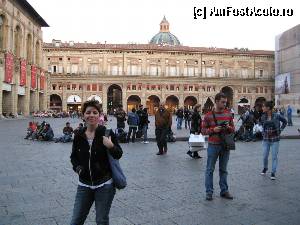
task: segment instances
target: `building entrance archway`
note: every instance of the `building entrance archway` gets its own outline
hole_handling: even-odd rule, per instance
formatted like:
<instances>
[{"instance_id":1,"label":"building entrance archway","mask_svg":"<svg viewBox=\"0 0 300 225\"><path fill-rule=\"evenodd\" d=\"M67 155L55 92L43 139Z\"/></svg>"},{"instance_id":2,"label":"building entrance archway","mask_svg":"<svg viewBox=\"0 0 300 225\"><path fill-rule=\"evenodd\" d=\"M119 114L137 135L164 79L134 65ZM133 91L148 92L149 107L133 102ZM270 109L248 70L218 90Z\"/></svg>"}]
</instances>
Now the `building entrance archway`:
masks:
<instances>
[{"instance_id":1,"label":"building entrance archway","mask_svg":"<svg viewBox=\"0 0 300 225\"><path fill-rule=\"evenodd\" d=\"M191 109L197 104L197 100L196 97L192 96L189 96L185 98L184 102L184 106L186 106L189 108L187 109Z\"/></svg>"},{"instance_id":2,"label":"building entrance archway","mask_svg":"<svg viewBox=\"0 0 300 225\"><path fill-rule=\"evenodd\" d=\"M166 107L170 112L175 113L178 108L179 104L179 100L178 97L177 97L173 95L169 96L166 99Z\"/></svg>"},{"instance_id":3,"label":"building entrance archway","mask_svg":"<svg viewBox=\"0 0 300 225\"><path fill-rule=\"evenodd\" d=\"M59 112L62 111L62 100L60 96L56 94L52 94L51 96L50 94L50 110L54 110Z\"/></svg>"}]
</instances>

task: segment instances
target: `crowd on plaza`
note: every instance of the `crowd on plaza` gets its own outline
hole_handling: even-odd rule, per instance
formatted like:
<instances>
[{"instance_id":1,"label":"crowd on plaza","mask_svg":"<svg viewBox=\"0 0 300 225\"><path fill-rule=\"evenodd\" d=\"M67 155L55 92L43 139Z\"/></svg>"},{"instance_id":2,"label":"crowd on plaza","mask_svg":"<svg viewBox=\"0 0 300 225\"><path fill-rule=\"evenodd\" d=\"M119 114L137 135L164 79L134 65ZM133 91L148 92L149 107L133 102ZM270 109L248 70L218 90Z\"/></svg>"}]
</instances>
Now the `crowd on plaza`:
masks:
<instances>
[{"instance_id":1,"label":"crowd on plaza","mask_svg":"<svg viewBox=\"0 0 300 225\"><path fill-rule=\"evenodd\" d=\"M133 108L127 114L120 104L114 115L117 121L117 127L114 131L107 126L107 117L103 112L98 101L91 100L85 102L82 107L82 117L83 121L74 131L68 121L62 131L62 136L55 138L50 124L44 121L40 124L30 121L25 139L61 142L73 142L71 157L71 161L74 171L78 174L79 178L71 225L83 224L89 212L91 205L95 201L97 224L108 224L109 212L116 190L116 184L118 177L115 173L119 173L121 169L115 170L114 162L122 157L122 149L119 143L135 142L137 138L142 138L142 143L148 144L147 131L149 127L148 110L141 105L137 109ZM241 140L248 141L262 139L263 158L262 156L263 165L261 175L267 175L269 154L271 150L272 160L271 179L276 180L280 135L286 125L292 126L291 111L290 107L286 110L275 111L273 102L269 101L256 105L252 110L246 108L238 120L243 122L240 128L235 132L234 116L227 106L227 98L225 94L219 92L215 97L215 106L203 116L201 112L201 105L195 105L192 112L186 107L180 108L175 112L177 129L180 130L184 120L184 127L190 130L190 135L208 135L207 160L205 178L206 200L213 201L213 176L216 162L219 158L220 196L226 199L233 199L227 183L227 166L230 154L230 150L234 150L237 137ZM155 114L155 134L158 150L157 155L165 155L168 151L168 141L172 135L172 113L165 106L164 102L161 102ZM200 157L197 151L188 151L187 154L196 159ZM126 121L128 125L128 132L124 131Z\"/></svg>"},{"instance_id":2,"label":"crowd on plaza","mask_svg":"<svg viewBox=\"0 0 300 225\"><path fill-rule=\"evenodd\" d=\"M64 111L59 111L61 112L54 111L50 110L52 111L37 111L32 113L33 118L34 117L43 118L68 118L66 117L75 118L79 118L81 117L81 113L77 111L68 111L70 112Z\"/></svg>"}]
</instances>

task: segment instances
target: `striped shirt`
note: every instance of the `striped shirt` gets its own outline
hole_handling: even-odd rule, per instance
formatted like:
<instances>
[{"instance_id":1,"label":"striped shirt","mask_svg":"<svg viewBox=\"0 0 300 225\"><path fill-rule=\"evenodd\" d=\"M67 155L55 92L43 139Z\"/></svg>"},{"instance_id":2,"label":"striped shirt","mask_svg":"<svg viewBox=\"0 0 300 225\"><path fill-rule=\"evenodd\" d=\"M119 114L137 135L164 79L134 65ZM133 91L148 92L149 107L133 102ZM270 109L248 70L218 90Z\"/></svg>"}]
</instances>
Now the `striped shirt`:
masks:
<instances>
[{"instance_id":1,"label":"striped shirt","mask_svg":"<svg viewBox=\"0 0 300 225\"><path fill-rule=\"evenodd\" d=\"M214 133L213 129L217 126L223 122L228 122L229 124L229 128L225 131L228 135L228 133L233 133L235 129L231 112L229 110L225 109L224 111L220 112L214 112L216 118L217 124L215 122L212 111L211 111L207 113L202 121L202 128L201 130L203 135L209 135L208 142L210 144L221 144L221 139L219 135L220 134Z\"/></svg>"}]
</instances>

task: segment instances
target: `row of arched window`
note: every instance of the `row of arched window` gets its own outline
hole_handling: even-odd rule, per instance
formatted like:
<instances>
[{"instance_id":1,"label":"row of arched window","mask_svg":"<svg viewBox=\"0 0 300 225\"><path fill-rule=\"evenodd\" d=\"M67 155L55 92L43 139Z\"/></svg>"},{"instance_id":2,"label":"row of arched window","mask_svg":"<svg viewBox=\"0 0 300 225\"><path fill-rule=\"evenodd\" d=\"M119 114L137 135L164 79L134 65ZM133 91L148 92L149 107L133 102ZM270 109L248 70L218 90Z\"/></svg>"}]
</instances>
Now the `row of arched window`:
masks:
<instances>
[{"instance_id":1,"label":"row of arched window","mask_svg":"<svg viewBox=\"0 0 300 225\"><path fill-rule=\"evenodd\" d=\"M12 36L13 44L12 49L11 49L16 57L22 57L26 58L27 62L30 63L34 63L38 65L42 64L41 63L41 44L39 40L38 40L34 43L32 34L28 33L25 38L26 38L24 43L23 36L24 32L21 27L20 25L16 25L11 36ZM7 19L4 15L0 15L0 49L10 49L8 43L8 35L9 37ZM24 48L24 44L25 42L26 49ZM25 54L23 54L24 49L25 50Z\"/></svg>"}]
</instances>

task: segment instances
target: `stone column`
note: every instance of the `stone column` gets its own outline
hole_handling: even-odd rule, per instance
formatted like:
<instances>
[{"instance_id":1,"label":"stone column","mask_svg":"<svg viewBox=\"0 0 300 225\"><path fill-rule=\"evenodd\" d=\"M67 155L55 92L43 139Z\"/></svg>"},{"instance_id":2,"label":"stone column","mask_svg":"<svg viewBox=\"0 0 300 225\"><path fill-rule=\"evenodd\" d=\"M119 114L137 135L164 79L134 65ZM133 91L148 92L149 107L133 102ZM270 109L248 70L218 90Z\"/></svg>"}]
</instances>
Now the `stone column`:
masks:
<instances>
[{"instance_id":1,"label":"stone column","mask_svg":"<svg viewBox=\"0 0 300 225\"><path fill-rule=\"evenodd\" d=\"M102 89L102 104L103 112L106 113L107 113L107 88L108 88L106 84L103 84Z\"/></svg>"}]
</instances>

